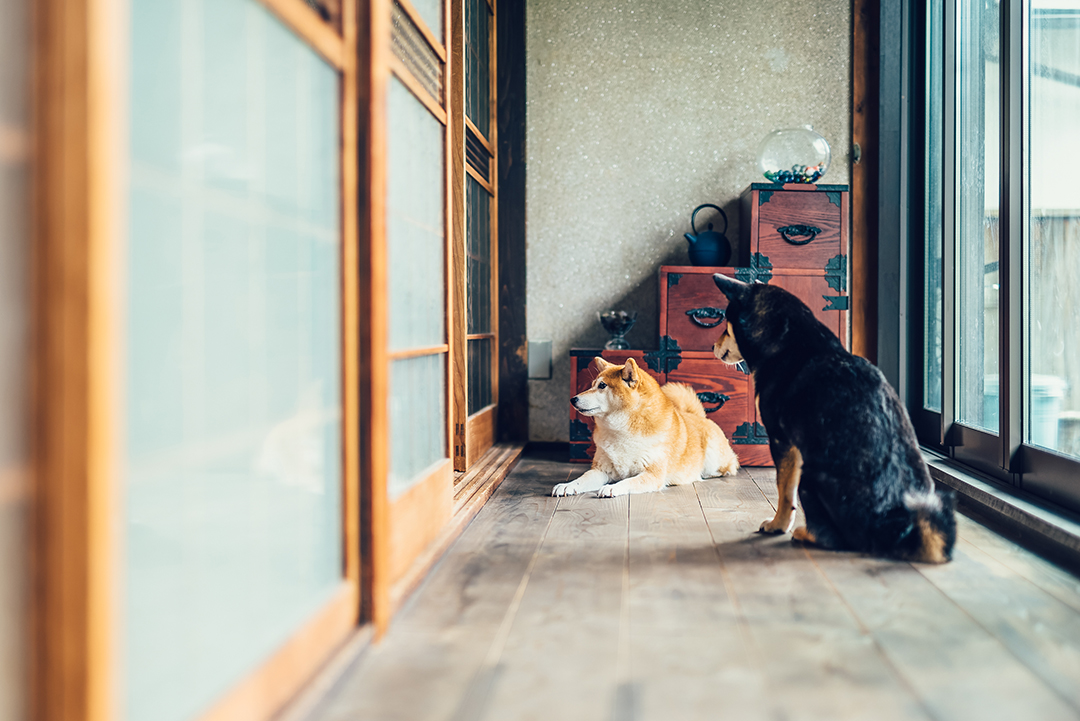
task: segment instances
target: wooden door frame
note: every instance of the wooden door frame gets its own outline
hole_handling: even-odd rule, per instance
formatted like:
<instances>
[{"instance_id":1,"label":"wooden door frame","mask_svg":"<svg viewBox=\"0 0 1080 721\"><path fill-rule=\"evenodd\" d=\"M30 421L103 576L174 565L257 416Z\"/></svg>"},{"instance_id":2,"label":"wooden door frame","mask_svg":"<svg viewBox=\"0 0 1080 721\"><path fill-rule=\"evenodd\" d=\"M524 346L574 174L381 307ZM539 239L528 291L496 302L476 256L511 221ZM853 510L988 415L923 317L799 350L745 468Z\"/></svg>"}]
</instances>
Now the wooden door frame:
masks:
<instances>
[{"instance_id":1,"label":"wooden door frame","mask_svg":"<svg viewBox=\"0 0 1080 721\"><path fill-rule=\"evenodd\" d=\"M123 253L126 234L127 88L129 12L128 0L40 0L33 4L35 69L33 82L32 255L33 370L31 410L33 483L30 716L41 721L112 721L123 717L118 641L122 546L122 488L119 480L124 419L120 407L122 372ZM357 101L356 0L342 1L340 30L327 23L300 0L258 0L339 72L341 109L342 496L343 581L333 599L207 711L203 719L266 719L294 695L336 647L358 630L360 591L357 442L359 417L358 388Z\"/></svg>"},{"instance_id":2,"label":"wooden door frame","mask_svg":"<svg viewBox=\"0 0 1080 721\"><path fill-rule=\"evenodd\" d=\"M853 147L859 148L859 157L851 164L851 294L853 301L851 316L852 352L874 362L878 361L878 247L876 241L878 226L878 189L879 155L878 138L879 106L880 0L854 0L852 7L852 97L851 115Z\"/></svg>"},{"instance_id":3,"label":"wooden door frame","mask_svg":"<svg viewBox=\"0 0 1080 721\"><path fill-rule=\"evenodd\" d=\"M452 80L456 66L452 47L448 48L452 15L451 0L443 0L443 42L439 42L409 0L367 0L360 16L358 50L365 70L359 77L361 182L359 197L361 220L359 265L360 389L360 459L363 488L360 507L362 536L363 614L373 623L377 639L385 632L395 609L430 561L426 555L450 519L453 497L453 417L457 402L453 380L458 341L452 330L452 310L455 304L453 241L455 237L454 189ZM435 350L446 355L445 399L447 414L445 433L446 460L428 469L426 476L398 498L391 501L388 490L391 444L389 410L390 365L397 355L389 350L389 296L387 246L387 203L388 91L392 76L398 78L444 127L444 178L446 343ZM433 98L393 54L391 13L396 2L445 65L442 98Z\"/></svg>"},{"instance_id":4,"label":"wooden door frame","mask_svg":"<svg viewBox=\"0 0 1080 721\"><path fill-rule=\"evenodd\" d=\"M500 4L496 22L497 50L496 85L500 90L497 99L498 156L495 171L499 186L498 208L499 288L497 299L499 306L499 387L501 399L514 401L499 403L496 421L497 441L526 443L529 439L526 297L526 121L526 10L524 2L509 2Z\"/></svg>"},{"instance_id":5,"label":"wooden door frame","mask_svg":"<svg viewBox=\"0 0 1080 721\"><path fill-rule=\"evenodd\" d=\"M480 0L490 11L489 34L489 131L486 137L469 118L464 104L465 86L464 71L452 79L452 103L460 122L454 123L453 138L455 185L454 214L454 298L453 329L459 341L454 360L454 470L460 474L470 469L494 444L497 433L496 422L498 414L500 353L499 296L499 155L497 100L498 96L498 59L497 4L494 0ZM470 415L468 405L468 321L467 254L468 242L465 197L469 177L473 179L488 193L491 217L490 246L491 349L489 376L492 387L492 403ZM487 179L469 165L464 149L467 126L491 155ZM453 52L459 63L458 67L464 67L465 31L464 22L464 0L453 0L452 37Z\"/></svg>"}]
</instances>

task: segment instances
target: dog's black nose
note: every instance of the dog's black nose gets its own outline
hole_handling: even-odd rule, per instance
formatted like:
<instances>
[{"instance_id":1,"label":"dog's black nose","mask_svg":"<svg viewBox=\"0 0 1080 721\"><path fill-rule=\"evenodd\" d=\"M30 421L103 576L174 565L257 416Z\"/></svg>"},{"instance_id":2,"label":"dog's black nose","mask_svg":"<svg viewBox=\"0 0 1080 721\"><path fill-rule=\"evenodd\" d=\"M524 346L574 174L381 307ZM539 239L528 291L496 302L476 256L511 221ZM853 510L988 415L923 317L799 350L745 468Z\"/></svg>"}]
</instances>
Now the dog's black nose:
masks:
<instances>
[{"instance_id":1,"label":"dog's black nose","mask_svg":"<svg viewBox=\"0 0 1080 721\"><path fill-rule=\"evenodd\" d=\"M575 396L571 398L571 403L576 409L578 402L578 396Z\"/></svg>"}]
</instances>

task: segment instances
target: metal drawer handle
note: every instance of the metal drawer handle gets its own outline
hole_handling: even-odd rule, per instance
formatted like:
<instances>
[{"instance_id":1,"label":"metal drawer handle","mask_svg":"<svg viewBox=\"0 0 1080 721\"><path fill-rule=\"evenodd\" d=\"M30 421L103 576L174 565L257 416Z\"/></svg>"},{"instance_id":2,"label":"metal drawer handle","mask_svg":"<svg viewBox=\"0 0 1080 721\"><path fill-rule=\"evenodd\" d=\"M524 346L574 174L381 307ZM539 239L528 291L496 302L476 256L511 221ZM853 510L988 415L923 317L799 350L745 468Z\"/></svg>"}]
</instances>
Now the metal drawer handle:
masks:
<instances>
[{"instance_id":1,"label":"metal drawer handle","mask_svg":"<svg viewBox=\"0 0 1080 721\"><path fill-rule=\"evenodd\" d=\"M800 224L781 227L777 229L780 234L785 241L793 245L806 245L815 239L816 235L822 232L819 228ZM803 237L806 239L796 239L796 237Z\"/></svg>"},{"instance_id":2,"label":"metal drawer handle","mask_svg":"<svg viewBox=\"0 0 1080 721\"><path fill-rule=\"evenodd\" d=\"M713 328L720 324L725 318L725 310L713 307L701 307L686 311L686 315L688 315L693 323L704 328ZM716 319L711 322L702 319Z\"/></svg>"},{"instance_id":3,"label":"metal drawer handle","mask_svg":"<svg viewBox=\"0 0 1080 721\"><path fill-rule=\"evenodd\" d=\"M697 396L704 406L706 413L711 413L720 409L730 398L724 394L712 392L698 392ZM715 407L708 406L715 404Z\"/></svg>"}]
</instances>

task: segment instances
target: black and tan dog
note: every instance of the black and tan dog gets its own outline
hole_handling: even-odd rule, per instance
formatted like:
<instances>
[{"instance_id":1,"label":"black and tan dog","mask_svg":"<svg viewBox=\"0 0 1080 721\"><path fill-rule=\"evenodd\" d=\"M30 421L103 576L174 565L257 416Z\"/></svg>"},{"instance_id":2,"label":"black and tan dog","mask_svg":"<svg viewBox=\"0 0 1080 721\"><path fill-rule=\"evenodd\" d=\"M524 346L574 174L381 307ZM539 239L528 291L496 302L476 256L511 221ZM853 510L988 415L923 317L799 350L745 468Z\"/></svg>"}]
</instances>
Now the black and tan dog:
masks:
<instances>
[{"instance_id":1,"label":"black and tan dog","mask_svg":"<svg viewBox=\"0 0 1080 721\"><path fill-rule=\"evenodd\" d=\"M716 273L713 280L728 299L726 331L714 344L715 357L732 365L744 359L754 377L760 417L766 429L777 472L779 504L774 518L761 524L761 533L786 533L794 525L796 492L806 515L806 526L794 530L794 539L835 550L850 550L915 561L942 563L950 560L955 538L954 493L936 488L920 453L913 428L903 405L881 372L869 362L846 351L836 336L794 295L776 286L744 283Z\"/></svg>"}]
</instances>

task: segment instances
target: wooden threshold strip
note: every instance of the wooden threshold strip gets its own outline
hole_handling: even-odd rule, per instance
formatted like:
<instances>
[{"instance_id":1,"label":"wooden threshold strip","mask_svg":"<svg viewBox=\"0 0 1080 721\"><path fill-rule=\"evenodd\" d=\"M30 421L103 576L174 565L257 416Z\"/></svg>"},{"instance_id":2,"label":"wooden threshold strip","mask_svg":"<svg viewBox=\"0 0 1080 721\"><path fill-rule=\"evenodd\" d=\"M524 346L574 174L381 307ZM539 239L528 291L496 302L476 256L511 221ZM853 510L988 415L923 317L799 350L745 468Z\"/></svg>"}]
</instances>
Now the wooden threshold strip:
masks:
<instances>
[{"instance_id":1,"label":"wooden threshold strip","mask_svg":"<svg viewBox=\"0 0 1080 721\"><path fill-rule=\"evenodd\" d=\"M413 5L410 0L394 0L411 20L416 28L422 35L427 43L444 64L446 61L447 55L445 45L441 44Z\"/></svg>"},{"instance_id":2,"label":"wooden threshold strip","mask_svg":"<svg viewBox=\"0 0 1080 721\"><path fill-rule=\"evenodd\" d=\"M493 492L506 477L520 458L525 444L500 444L493 447L484 458L478 461L476 470L467 472L463 478L472 491L467 500L459 492L459 483L455 482L454 516L440 534L415 561L399 581L390 590L390 607L393 614L419 584L430 569L473 518ZM486 462L487 458L498 454L502 459L494 466ZM488 469L486 475L480 471L480 465Z\"/></svg>"},{"instance_id":3,"label":"wooden threshold strip","mask_svg":"<svg viewBox=\"0 0 1080 721\"><path fill-rule=\"evenodd\" d=\"M311 8L299 0L260 0L258 1L277 17L299 37L305 41L330 64L339 71L345 69L346 57L344 40L331 25L326 22Z\"/></svg>"},{"instance_id":4,"label":"wooden threshold strip","mask_svg":"<svg viewBox=\"0 0 1080 721\"><path fill-rule=\"evenodd\" d=\"M447 114L438 101L431 95L397 56L391 56L389 63L393 73L422 104L445 126L447 122Z\"/></svg>"},{"instance_id":5,"label":"wooden threshold strip","mask_svg":"<svg viewBox=\"0 0 1080 721\"><path fill-rule=\"evenodd\" d=\"M478 499L481 504L487 500L491 494L505 478L521 456L525 444L504 444L494 444L484 456L477 461L471 469L455 479L454 490L454 510L455 514Z\"/></svg>"}]
</instances>

